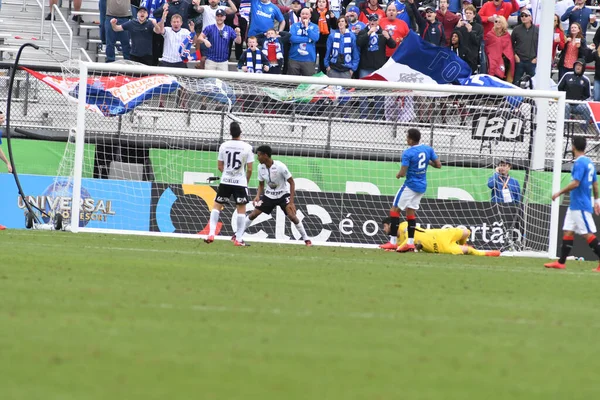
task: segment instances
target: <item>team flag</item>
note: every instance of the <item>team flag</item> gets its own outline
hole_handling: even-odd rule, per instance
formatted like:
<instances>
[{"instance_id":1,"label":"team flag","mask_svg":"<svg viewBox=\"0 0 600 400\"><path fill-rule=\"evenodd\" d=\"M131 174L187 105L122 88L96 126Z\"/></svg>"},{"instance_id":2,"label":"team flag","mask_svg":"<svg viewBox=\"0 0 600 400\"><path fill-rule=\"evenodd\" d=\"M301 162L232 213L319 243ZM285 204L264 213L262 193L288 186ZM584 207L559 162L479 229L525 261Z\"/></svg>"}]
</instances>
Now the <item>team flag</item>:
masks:
<instances>
[{"instance_id":1,"label":"team flag","mask_svg":"<svg viewBox=\"0 0 600 400\"><path fill-rule=\"evenodd\" d=\"M141 103L157 94L168 94L174 92L180 86L176 78L168 75L156 75L137 77L130 77L122 75L88 77L86 92L86 109L107 116L114 116L123 114L131 110ZM67 98L70 102L77 102L79 90L79 77L49 76L23 67L24 70L48 85Z\"/></svg>"},{"instance_id":2,"label":"team flag","mask_svg":"<svg viewBox=\"0 0 600 400\"><path fill-rule=\"evenodd\" d=\"M440 47L425 41L414 31L410 31L384 66L363 79L430 84L458 84L460 80L468 78L472 71L468 64L449 49L444 47Z\"/></svg>"}]
</instances>

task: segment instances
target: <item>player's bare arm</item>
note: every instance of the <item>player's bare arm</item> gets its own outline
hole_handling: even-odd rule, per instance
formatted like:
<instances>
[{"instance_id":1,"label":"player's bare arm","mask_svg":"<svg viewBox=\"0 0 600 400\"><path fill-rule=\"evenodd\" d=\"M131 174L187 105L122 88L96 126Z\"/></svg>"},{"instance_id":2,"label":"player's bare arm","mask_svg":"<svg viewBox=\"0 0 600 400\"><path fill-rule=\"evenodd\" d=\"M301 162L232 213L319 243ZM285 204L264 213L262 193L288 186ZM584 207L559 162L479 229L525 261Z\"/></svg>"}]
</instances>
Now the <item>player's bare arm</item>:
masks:
<instances>
[{"instance_id":1,"label":"player's bare arm","mask_svg":"<svg viewBox=\"0 0 600 400\"><path fill-rule=\"evenodd\" d=\"M557 192L552 195L552 199L553 201L560 196L569 192L576 188L581 184L578 180L572 180L568 185L563 188L558 192Z\"/></svg>"},{"instance_id":2,"label":"player's bare arm","mask_svg":"<svg viewBox=\"0 0 600 400\"><path fill-rule=\"evenodd\" d=\"M246 182L250 183L250 179L252 175L253 169L252 165L254 164L252 163L247 163L246 166Z\"/></svg>"},{"instance_id":3,"label":"player's bare arm","mask_svg":"<svg viewBox=\"0 0 600 400\"><path fill-rule=\"evenodd\" d=\"M296 213L296 209L294 201L295 195L295 183L293 177L291 177L286 181L289 183L290 187L290 196L288 205L286 207L291 214L295 215Z\"/></svg>"},{"instance_id":4,"label":"player's bare arm","mask_svg":"<svg viewBox=\"0 0 600 400\"><path fill-rule=\"evenodd\" d=\"M218 161L218 169L222 174L224 170L224 161Z\"/></svg>"},{"instance_id":5,"label":"player's bare arm","mask_svg":"<svg viewBox=\"0 0 600 400\"><path fill-rule=\"evenodd\" d=\"M408 166L402 166L399 172L397 173L396 178L399 179L405 177L406 177L407 172L408 170Z\"/></svg>"},{"instance_id":6,"label":"player's bare arm","mask_svg":"<svg viewBox=\"0 0 600 400\"><path fill-rule=\"evenodd\" d=\"M439 158L438 159L429 161L429 165L437 169L440 169L442 166L440 161Z\"/></svg>"},{"instance_id":7,"label":"player's bare arm","mask_svg":"<svg viewBox=\"0 0 600 400\"><path fill-rule=\"evenodd\" d=\"M0 149L0 160L1 160L7 165L7 169L9 173L13 173L11 164L8 160L3 151L1 147Z\"/></svg>"},{"instance_id":8,"label":"player's bare arm","mask_svg":"<svg viewBox=\"0 0 600 400\"><path fill-rule=\"evenodd\" d=\"M264 191L264 181L259 181L259 183L256 196L255 195L254 201L253 201L255 205L260 201L260 197L261 197Z\"/></svg>"},{"instance_id":9,"label":"player's bare arm","mask_svg":"<svg viewBox=\"0 0 600 400\"><path fill-rule=\"evenodd\" d=\"M596 215L600 215L600 200L598 190L598 186L597 181L592 183L592 187L594 199L594 211Z\"/></svg>"}]
</instances>

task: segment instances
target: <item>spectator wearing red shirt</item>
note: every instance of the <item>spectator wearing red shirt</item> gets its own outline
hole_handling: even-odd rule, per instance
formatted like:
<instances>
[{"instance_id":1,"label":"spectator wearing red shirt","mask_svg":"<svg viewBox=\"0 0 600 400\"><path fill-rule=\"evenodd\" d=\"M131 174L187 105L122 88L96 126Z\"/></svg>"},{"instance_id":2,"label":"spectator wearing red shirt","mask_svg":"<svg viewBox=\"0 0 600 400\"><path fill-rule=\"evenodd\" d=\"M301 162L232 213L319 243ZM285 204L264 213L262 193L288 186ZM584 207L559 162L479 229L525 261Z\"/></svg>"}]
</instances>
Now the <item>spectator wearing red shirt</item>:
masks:
<instances>
[{"instance_id":1,"label":"spectator wearing red shirt","mask_svg":"<svg viewBox=\"0 0 600 400\"><path fill-rule=\"evenodd\" d=\"M359 21L363 22L364 24L368 25L368 16L371 14L377 14L380 20L385 19L386 15L384 11L380 6L377 0L368 0L366 7L362 11L359 17Z\"/></svg>"},{"instance_id":2,"label":"spectator wearing red shirt","mask_svg":"<svg viewBox=\"0 0 600 400\"><path fill-rule=\"evenodd\" d=\"M440 0L439 4L439 8L436 13L436 19L443 25L446 41L446 45L450 47L452 33L457 24L461 20L461 15L452 12L448 10L448 0Z\"/></svg>"},{"instance_id":3,"label":"spectator wearing red shirt","mask_svg":"<svg viewBox=\"0 0 600 400\"><path fill-rule=\"evenodd\" d=\"M560 19L559 15L554 14L554 36L552 48L552 59L554 63L557 49L561 51L564 49L565 43L565 36Z\"/></svg>"},{"instance_id":4,"label":"spectator wearing red shirt","mask_svg":"<svg viewBox=\"0 0 600 400\"><path fill-rule=\"evenodd\" d=\"M387 5L386 11L386 17L379 20L379 25L383 31L387 31L396 43L396 48L398 46L407 34L408 34L409 30L408 26L403 20L397 19L397 9L395 3L392 2ZM386 57L391 57L395 50L395 48L386 47Z\"/></svg>"},{"instance_id":5,"label":"spectator wearing red shirt","mask_svg":"<svg viewBox=\"0 0 600 400\"><path fill-rule=\"evenodd\" d=\"M481 8L478 13L481 18L484 30L484 36L494 28L494 22L497 16L503 16L507 21L511 14L519 11L520 7L517 0L511 0L511 3L504 2L503 0L492 0L484 4Z\"/></svg>"}]
</instances>

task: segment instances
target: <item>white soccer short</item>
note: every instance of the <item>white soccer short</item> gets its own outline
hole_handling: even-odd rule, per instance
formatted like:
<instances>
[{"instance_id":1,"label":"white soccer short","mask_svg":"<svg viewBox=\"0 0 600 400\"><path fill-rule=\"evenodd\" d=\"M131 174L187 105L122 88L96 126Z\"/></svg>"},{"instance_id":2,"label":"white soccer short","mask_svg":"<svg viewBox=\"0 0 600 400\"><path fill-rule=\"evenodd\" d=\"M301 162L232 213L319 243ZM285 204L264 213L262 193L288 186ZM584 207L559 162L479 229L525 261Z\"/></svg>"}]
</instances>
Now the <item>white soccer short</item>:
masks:
<instances>
[{"instance_id":1,"label":"white soccer short","mask_svg":"<svg viewBox=\"0 0 600 400\"><path fill-rule=\"evenodd\" d=\"M424 193L419 193L415 192L406 186L404 184L398 191L394 199L393 206L400 208L403 212L407 207L418 211L421 198L423 197Z\"/></svg>"},{"instance_id":2,"label":"white soccer short","mask_svg":"<svg viewBox=\"0 0 600 400\"><path fill-rule=\"evenodd\" d=\"M568 209L564 219L563 230L566 231L572 231L577 234L584 235L590 233L596 233L596 227L591 213L586 211L578 210L574 210Z\"/></svg>"}]
</instances>

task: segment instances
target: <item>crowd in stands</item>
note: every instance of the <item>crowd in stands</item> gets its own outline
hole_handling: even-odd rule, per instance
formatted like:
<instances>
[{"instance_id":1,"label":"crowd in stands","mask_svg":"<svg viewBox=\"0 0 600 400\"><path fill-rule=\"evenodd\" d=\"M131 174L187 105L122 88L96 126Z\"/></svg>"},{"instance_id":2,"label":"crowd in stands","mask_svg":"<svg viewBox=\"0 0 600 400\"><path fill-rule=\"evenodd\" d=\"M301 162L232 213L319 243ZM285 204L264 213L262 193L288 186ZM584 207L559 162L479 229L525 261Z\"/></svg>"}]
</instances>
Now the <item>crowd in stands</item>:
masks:
<instances>
[{"instance_id":1,"label":"crowd in stands","mask_svg":"<svg viewBox=\"0 0 600 400\"><path fill-rule=\"evenodd\" d=\"M507 81L518 83L524 74L535 75L539 29L533 22L528 0L391 0L384 5L378 0L238 0L140 0L99 0L102 44L106 49L106 62L115 61L115 47L117 40L124 57L146 64L186 67L187 61L194 60L197 68L227 70L227 63L233 50L240 71L256 73L311 75L319 71L331 76L348 78L365 76L383 65L411 29L429 43L449 48L467 63L474 73L487 73ZM586 0L556 0L553 54L560 78L568 72L573 72L576 59L595 61L600 34L594 36L594 44L588 46L584 36L588 27L597 28L596 13L586 5ZM518 24L509 32L508 21L512 14ZM80 7L80 1L75 1L75 8Z\"/></svg>"},{"instance_id":2,"label":"crowd in stands","mask_svg":"<svg viewBox=\"0 0 600 400\"><path fill-rule=\"evenodd\" d=\"M99 0L102 46L106 47L106 62L115 61L115 48L118 40L124 58L145 64L185 68L192 59L197 69L226 70L233 50L239 72L248 73L287 74L309 76L319 71L336 78L362 78L382 67L411 29L427 42L449 48L469 65L473 73L485 73L518 85L524 75L533 77L536 69L539 29L534 22L529 0L391 0L385 5L376 0L246 0L140 0ZM586 41L586 32L598 27L595 10L589 8L596 0L555 0L554 32L552 52L554 66L558 71L559 88L566 91L569 100L587 100L593 95L595 102L600 100L600 30L596 31L591 44ZM596 62L593 84L584 74L588 62ZM510 32L508 22L510 18L517 23ZM81 0L75 0L75 10L81 6Z\"/></svg>"}]
</instances>

